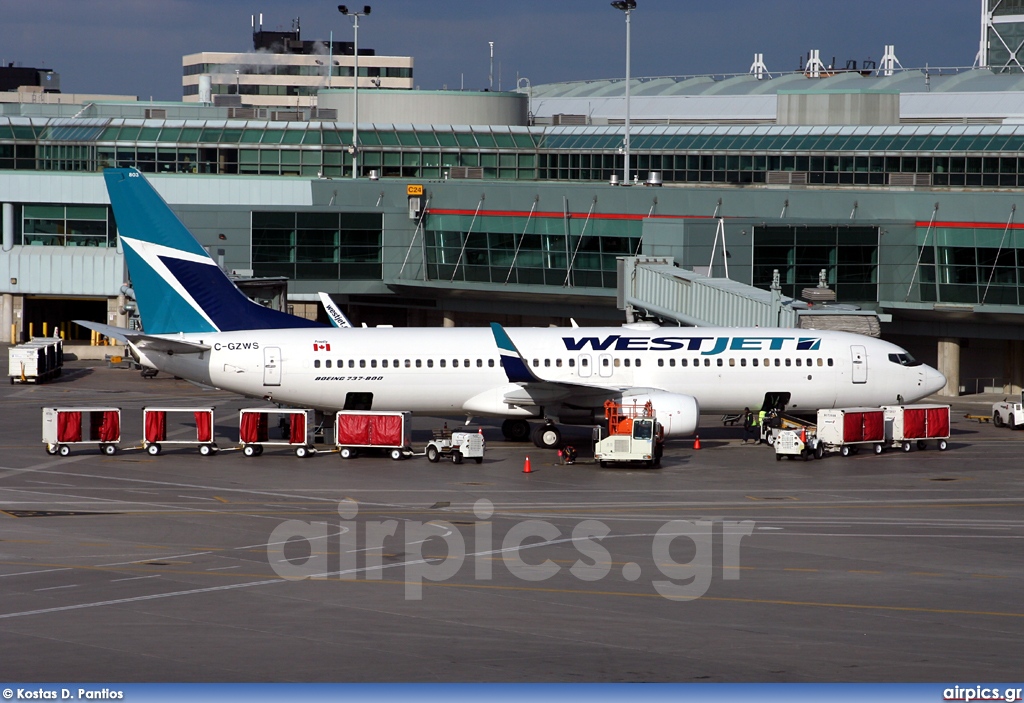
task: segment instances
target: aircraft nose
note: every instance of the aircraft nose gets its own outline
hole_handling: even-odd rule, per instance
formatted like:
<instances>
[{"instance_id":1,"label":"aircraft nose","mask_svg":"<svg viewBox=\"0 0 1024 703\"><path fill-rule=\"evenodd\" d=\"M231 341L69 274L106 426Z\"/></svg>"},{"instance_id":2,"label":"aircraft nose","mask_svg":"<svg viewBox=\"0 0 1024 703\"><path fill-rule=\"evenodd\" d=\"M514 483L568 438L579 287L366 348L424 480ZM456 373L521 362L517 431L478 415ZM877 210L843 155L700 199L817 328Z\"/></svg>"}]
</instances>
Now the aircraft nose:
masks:
<instances>
[{"instance_id":1,"label":"aircraft nose","mask_svg":"<svg viewBox=\"0 0 1024 703\"><path fill-rule=\"evenodd\" d=\"M931 395L943 389L947 383L947 379L941 372L934 368L927 366L924 375L923 386L927 395Z\"/></svg>"}]
</instances>

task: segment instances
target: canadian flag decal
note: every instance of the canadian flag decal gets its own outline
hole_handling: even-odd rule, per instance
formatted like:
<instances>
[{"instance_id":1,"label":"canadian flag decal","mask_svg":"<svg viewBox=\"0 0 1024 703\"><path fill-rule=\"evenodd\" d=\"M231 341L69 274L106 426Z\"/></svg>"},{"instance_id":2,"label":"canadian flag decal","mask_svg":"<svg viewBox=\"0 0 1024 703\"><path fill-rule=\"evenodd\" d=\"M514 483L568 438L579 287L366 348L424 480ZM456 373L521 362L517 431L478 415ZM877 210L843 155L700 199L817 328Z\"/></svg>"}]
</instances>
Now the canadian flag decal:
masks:
<instances>
[{"instance_id":1,"label":"canadian flag decal","mask_svg":"<svg viewBox=\"0 0 1024 703\"><path fill-rule=\"evenodd\" d=\"M316 340L313 344L314 351L330 351L330 344L325 342L316 342Z\"/></svg>"}]
</instances>

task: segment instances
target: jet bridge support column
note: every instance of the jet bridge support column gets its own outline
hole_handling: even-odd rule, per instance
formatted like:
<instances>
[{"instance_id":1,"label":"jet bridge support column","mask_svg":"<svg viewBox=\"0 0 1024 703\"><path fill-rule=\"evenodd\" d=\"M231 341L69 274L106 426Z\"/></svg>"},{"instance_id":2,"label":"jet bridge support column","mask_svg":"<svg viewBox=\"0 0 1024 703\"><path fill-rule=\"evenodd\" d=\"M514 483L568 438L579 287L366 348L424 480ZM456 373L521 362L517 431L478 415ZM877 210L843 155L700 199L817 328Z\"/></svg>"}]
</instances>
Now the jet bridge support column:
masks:
<instances>
[{"instance_id":1,"label":"jet bridge support column","mask_svg":"<svg viewBox=\"0 0 1024 703\"><path fill-rule=\"evenodd\" d=\"M1020 394L1024 388L1024 341L1018 340L1009 340L1007 346L1005 360L1005 372L1004 374L1008 381L1009 386L1007 392L1014 395Z\"/></svg>"},{"instance_id":2,"label":"jet bridge support column","mask_svg":"<svg viewBox=\"0 0 1024 703\"><path fill-rule=\"evenodd\" d=\"M959 395L960 385L960 338L939 338L938 343L938 370L944 374L947 380L946 386L938 392L939 395L955 397Z\"/></svg>"}]
</instances>

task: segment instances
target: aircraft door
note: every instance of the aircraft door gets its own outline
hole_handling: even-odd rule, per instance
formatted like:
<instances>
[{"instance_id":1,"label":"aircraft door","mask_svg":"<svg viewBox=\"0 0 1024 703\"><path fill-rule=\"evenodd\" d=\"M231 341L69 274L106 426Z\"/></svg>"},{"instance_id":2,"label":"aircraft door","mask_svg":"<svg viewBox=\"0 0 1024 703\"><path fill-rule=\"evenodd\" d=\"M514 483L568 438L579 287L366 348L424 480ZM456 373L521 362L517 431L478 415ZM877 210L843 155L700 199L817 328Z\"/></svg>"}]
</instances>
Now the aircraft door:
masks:
<instances>
[{"instance_id":1,"label":"aircraft door","mask_svg":"<svg viewBox=\"0 0 1024 703\"><path fill-rule=\"evenodd\" d=\"M611 354L601 354L598 358L598 372L600 377L611 377L614 369Z\"/></svg>"},{"instance_id":2,"label":"aircraft door","mask_svg":"<svg viewBox=\"0 0 1024 703\"><path fill-rule=\"evenodd\" d=\"M577 361L578 365L578 376L584 378L592 376L593 372L591 356L588 354L580 354Z\"/></svg>"},{"instance_id":3,"label":"aircraft door","mask_svg":"<svg viewBox=\"0 0 1024 703\"><path fill-rule=\"evenodd\" d=\"M851 345L852 363L852 383L857 384L866 383L868 370L867 366L866 351L865 347L861 345Z\"/></svg>"},{"instance_id":4,"label":"aircraft door","mask_svg":"<svg viewBox=\"0 0 1024 703\"><path fill-rule=\"evenodd\" d=\"M279 347L264 347L264 386L279 386L281 383L281 352Z\"/></svg>"}]
</instances>

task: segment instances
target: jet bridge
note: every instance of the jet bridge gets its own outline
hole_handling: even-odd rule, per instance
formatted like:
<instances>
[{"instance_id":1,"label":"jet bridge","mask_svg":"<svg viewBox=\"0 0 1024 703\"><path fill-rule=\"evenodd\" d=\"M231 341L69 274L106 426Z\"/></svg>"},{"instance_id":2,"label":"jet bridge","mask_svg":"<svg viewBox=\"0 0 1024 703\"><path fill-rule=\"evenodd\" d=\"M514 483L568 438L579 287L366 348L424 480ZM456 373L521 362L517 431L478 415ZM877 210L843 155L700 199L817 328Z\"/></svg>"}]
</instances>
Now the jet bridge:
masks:
<instances>
[{"instance_id":1,"label":"jet bridge","mask_svg":"<svg viewBox=\"0 0 1024 703\"><path fill-rule=\"evenodd\" d=\"M873 311L856 310L850 306L815 308L806 302L783 296L777 283L768 291L725 278L714 278L677 267L672 257L641 257L620 257L617 262L618 270L617 305L631 318L637 315L655 317L687 326L766 327L842 330L878 337L880 333L879 316Z\"/></svg>"}]
</instances>

